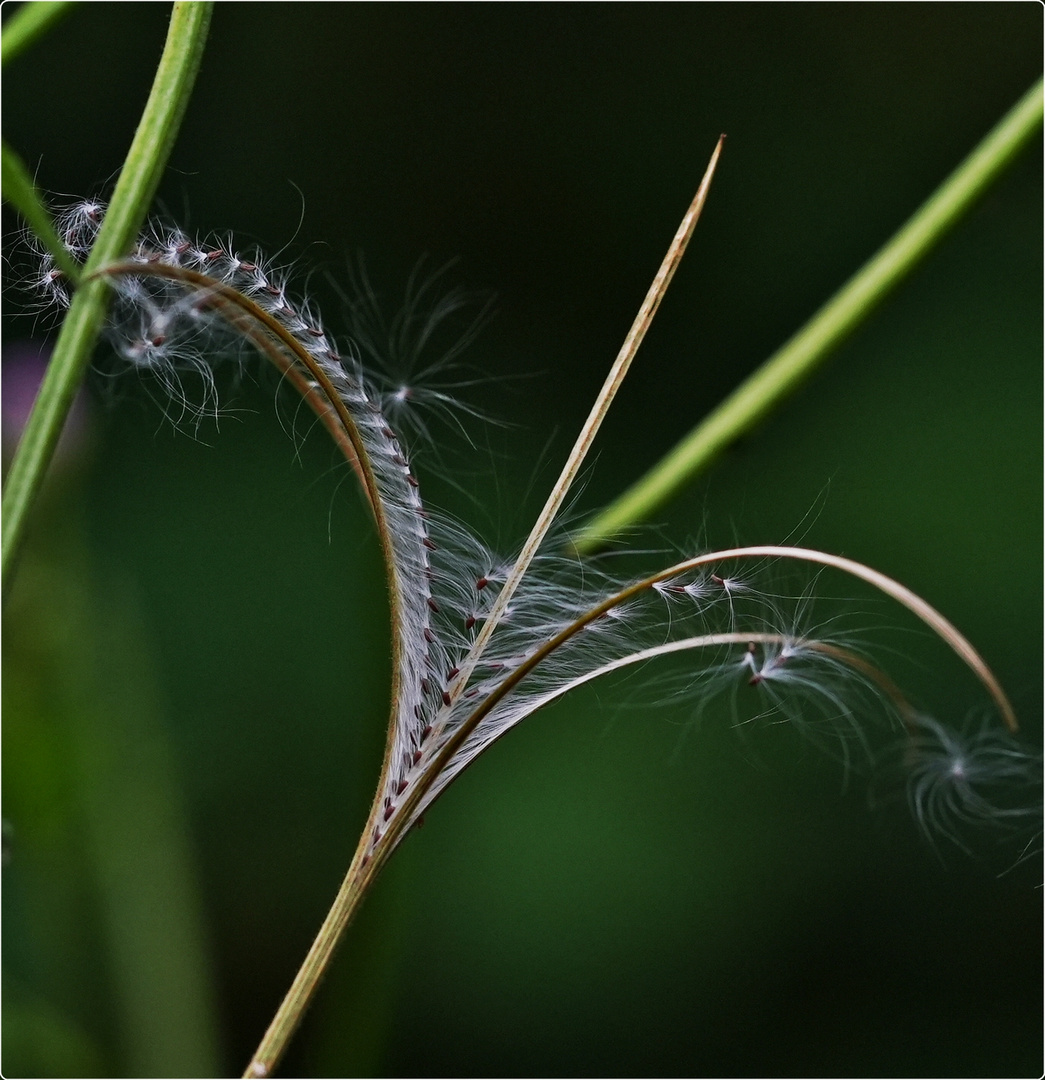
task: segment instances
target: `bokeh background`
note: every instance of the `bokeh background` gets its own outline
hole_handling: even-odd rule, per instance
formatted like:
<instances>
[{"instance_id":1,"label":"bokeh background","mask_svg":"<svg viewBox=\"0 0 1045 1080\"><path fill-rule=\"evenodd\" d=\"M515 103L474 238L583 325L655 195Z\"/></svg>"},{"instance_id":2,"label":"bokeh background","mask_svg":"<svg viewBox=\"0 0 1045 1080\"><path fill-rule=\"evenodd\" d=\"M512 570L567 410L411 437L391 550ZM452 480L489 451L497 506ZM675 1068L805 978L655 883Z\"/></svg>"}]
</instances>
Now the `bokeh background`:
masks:
<instances>
[{"instance_id":1,"label":"bokeh background","mask_svg":"<svg viewBox=\"0 0 1045 1080\"><path fill-rule=\"evenodd\" d=\"M594 511L638 476L812 313L907 217L1036 78L1043 62L1040 4L293 4L219 4L197 89L160 195L167 215L275 252L338 328L350 263L361 254L390 314L419 258L497 309L469 354L463 398L501 423L465 422L472 445L444 424L416 452L425 494L507 548L523 537L599 385L722 130L729 145L693 246L606 426L575 513ZM96 378L35 524L4 634L4 1075L238 1075L304 953L349 861L377 774L386 715L389 647L381 563L352 477L263 374L225 382L220 421L170 423L145 384ZM658 704L632 679L567 699L502 741L444 797L377 884L282 1071L309 1076L1038 1076L1042 1069L1041 860L971 835L972 854L923 841L888 776L811 747L787 726L738 730L731 705ZM1029 743L1041 743L1041 148L1039 139L903 288L787 406L667 509L635 543L665 554L698 543L802 541L863 560L897 576L948 614L979 646L1013 697ZM124 157L163 42L166 4L85 4L4 73L3 132L51 193L105 192ZM852 595L889 668L919 702L958 725L984 717L983 693L957 662L900 614L835 581L825 591ZM9 281L5 295L4 411L18 400L24 369L13 362L51 336Z\"/></svg>"}]
</instances>

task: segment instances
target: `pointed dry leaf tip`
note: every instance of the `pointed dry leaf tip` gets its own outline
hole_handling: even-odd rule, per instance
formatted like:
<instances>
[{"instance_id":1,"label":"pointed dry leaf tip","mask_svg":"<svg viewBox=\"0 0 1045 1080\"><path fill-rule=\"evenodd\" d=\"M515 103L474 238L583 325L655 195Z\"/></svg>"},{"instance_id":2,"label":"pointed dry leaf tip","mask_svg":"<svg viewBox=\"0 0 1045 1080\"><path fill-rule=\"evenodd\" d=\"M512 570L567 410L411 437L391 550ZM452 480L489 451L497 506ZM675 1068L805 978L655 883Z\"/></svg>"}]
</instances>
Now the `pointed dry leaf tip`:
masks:
<instances>
[{"instance_id":1,"label":"pointed dry leaf tip","mask_svg":"<svg viewBox=\"0 0 1045 1080\"><path fill-rule=\"evenodd\" d=\"M704 206L724 143L725 135L719 138L696 194L684 216L587 419L551 493L485 621L473 648L450 690L452 698L462 691L528 568L554 521L582 465L606 414L641 344L685 251Z\"/></svg>"}]
</instances>

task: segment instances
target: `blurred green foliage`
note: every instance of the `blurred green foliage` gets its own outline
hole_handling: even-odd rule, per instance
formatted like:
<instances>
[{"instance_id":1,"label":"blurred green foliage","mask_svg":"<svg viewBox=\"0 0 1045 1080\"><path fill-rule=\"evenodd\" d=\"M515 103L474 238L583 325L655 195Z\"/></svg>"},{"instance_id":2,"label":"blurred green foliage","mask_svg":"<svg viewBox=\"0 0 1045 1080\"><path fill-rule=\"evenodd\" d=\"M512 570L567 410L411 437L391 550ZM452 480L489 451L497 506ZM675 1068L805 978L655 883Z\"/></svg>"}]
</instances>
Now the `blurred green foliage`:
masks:
<instances>
[{"instance_id":1,"label":"blurred green foliage","mask_svg":"<svg viewBox=\"0 0 1045 1080\"><path fill-rule=\"evenodd\" d=\"M285 250L336 330L347 263L361 249L391 311L417 258L457 259L460 282L498 295L498 316L468 355L483 382L462 394L512 426L469 425L473 448L447 428L415 452L426 495L507 547L523 536L635 311L720 130L730 135L725 158L693 246L608 422L579 509L595 509L635 478L794 329L894 230L1041 72L1041 9L1034 4L922 5L219 5L197 90L160 196L180 223ZM647 707L635 679L591 689L524 725L454 786L400 853L370 899L283 1070L286 1075L1025 1075L1041 1071L1040 859L1015 867L988 849L975 858L922 843L901 803L867 810L869 779L778 728L735 731L730 708ZM152 949L195 941L197 1004L217 1027L222 1073L242 1067L303 955L347 864L376 781L388 700L387 618L378 552L351 475L267 376L227 376L221 422L175 430L134 380L95 383L89 446L53 487L5 621L4 815L12 831L4 891L4 1072L38 1076L144 1074L129 1030L122 946L106 907L150 871L117 813L138 771L167 785L157 838L180 877L179 919L155 900ZM1041 159L1039 143L813 384L667 513L641 547L780 540L792 534L892 572L952 618L994 664L1033 742L1041 731ZM4 135L52 192L96 193L122 161L162 45L166 5L83 5L4 73ZM983 702L956 662L893 612L859 601L889 669L930 710L959 724ZM156 1025L180 1032L182 1053L205 1051L207 1022L158 1004ZM87 729L110 743L86 773L79 747ZM97 791L101 766L124 774L108 807ZM47 330L25 317L4 323L7 342ZM169 1076L203 1069L168 1050Z\"/></svg>"}]
</instances>

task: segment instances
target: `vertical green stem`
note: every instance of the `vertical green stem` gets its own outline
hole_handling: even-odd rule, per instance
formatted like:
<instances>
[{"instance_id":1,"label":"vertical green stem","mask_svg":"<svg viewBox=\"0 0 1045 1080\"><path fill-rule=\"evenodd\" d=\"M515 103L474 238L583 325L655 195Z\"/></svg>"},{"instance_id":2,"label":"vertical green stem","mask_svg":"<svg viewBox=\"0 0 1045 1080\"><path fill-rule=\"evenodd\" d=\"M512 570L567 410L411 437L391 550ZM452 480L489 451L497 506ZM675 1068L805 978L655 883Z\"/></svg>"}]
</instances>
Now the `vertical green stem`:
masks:
<instances>
[{"instance_id":1,"label":"vertical green stem","mask_svg":"<svg viewBox=\"0 0 1045 1080\"><path fill-rule=\"evenodd\" d=\"M574 548L583 553L593 551L623 529L645 519L706 468L729 445L752 428L794 391L909 273L1015 157L1042 123L1042 80L1038 81L898 232L806 324L644 476L575 536Z\"/></svg>"},{"instance_id":2,"label":"vertical green stem","mask_svg":"<svg viewBox=\"0 0 1045 1080\"><path fill-rule=\"evenodd\" d=\"M173 146L198 71L212 11L213 3L181 1L174 4L167 40L146 106L101 228L85 269L87 273L129 249L141 226ZM6 479L2 507L2 586L7 595L29 517L66 418L85 371L104 318L109 286L105 280L95 279L76 292L63 325L43 383Z\"/></svg>"}]
</instances>

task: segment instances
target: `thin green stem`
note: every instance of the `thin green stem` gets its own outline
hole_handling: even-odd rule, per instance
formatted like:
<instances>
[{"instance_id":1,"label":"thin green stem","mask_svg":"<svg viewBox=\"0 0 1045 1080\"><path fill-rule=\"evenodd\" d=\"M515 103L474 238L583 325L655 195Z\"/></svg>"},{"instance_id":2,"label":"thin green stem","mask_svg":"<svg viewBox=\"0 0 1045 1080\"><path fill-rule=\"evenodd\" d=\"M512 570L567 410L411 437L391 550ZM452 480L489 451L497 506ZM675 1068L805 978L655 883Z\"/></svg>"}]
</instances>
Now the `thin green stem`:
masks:
<instances>
[{"instance_id":1,"label":"thin green stem","mask_svg":"<svg viewBox=\"0 0 1045 1080\"><path fill-rule=\"evenodd\" d=\"M575 536L574 546L579 553L591 553L621 531L646 519L707 467L732 443L749 431L790 395L911 271L1002 172L1040 127L1043 113L1042 84L1039 80L897 233L806 324L644 476Z\"/></svg>"},{"instance_id":2,"label":"thin green stem","mask_svg":"<svg viewBox=\"0 0 1045 1080\"><path fill-rule=\"evenodd\" d=\"M130 247L147 212L174 143L198 71L212 11L212 3L183 1L174 4L166 43L146 106L95 244L84 270L85 274L119 256ZM49 463L103 323L109 290L106 280L95 279L76 292L63 325L38 396L9 471L3 493L2 580L4 595L8 592L30 512L40 490Z\"/></svg>"},{"instance_id":3,"label":"thin green stem","mask_svg":"<svg viewBox=\"0 0 1045 1080\"><path fill-rule=\"evenodd\" d=\"M45 2L45 0L35 0L20 7L4 26L0 46L0 61L4 64L19 55L28 48L40 37L47 33L55 23L65 16L75 4L66 0L59 2Z\"/></svg>"}]
</instances>

